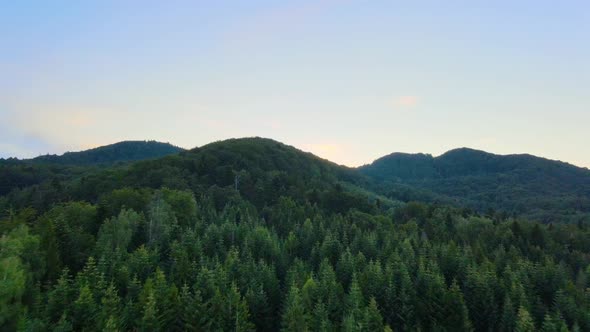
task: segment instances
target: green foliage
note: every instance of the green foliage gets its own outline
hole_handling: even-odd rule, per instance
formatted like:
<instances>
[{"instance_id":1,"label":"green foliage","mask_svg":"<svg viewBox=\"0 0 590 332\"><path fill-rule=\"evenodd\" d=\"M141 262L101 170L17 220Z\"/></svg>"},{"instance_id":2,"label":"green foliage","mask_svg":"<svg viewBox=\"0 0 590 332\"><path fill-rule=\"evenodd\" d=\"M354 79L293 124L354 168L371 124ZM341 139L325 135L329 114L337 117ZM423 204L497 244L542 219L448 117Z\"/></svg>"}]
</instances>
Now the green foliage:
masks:
<instances>
[{"instance_id":1,"label":"green foliage","mask_svg":"<svg viewBox=\"0 0 590 332\"><path fill-rule=\"evenodd\" d=\"M518 312L518 317L516 323L515 330L513 331L518 332L534 332L535 330L535 325L529 313L525 308L521 307Z\"/></svg>"},{"instance_id":2,"label":"green foliage","mask_svg":"<svg viewBox=\"0 0 590 332\"><path fill-rule=\"evenodd\" d=\"M118 162L124 162L151 159L181 152L183 149L167 143L163 143L155 141L124 141L117 143L99 147L79 152L68 152L60 156L54 155L46 155L37 157L31 160L36 163L71 165L81 165L112 164Z\"/></svg>"},{"instance_id":3,"label":"green foliage","mask_svg":"<svg viewBox=\"0 0 590 332\"><path fill-rule=\"evenodd\" d=\"M354 210L343 215L311 208L282 198L277 201L273 218L284 221L280 229L262 218L255 209L241 201L229 204L221 211L202 213L207 203L193 204L190 195L180 194L189 205L181 205L179 213L190 211L181 225L174 207L166 201L166 195L175 195L175 191L155 191L146 205L147 215L123 208L117 215L99 222L95 206L76 202L60 205L39 217L34 231L56 229L54 234L33 235L26 225L20 225L2 237L2 268L7 281L2 289L4 327L44 326L48 329L99 330L263 330L341 330L368 331L393 329L527 330L537 327L550 330L590 326L585 293L590 247L585 243L590 235L587 231L568 225L547 226L523 221L495 223L488 219L462 215L462 211L446 207L421 206L407 221L395 219L407 212L362 214ZM96 238L88 247L84 264L63 264L70 268L53 279L44 271L50 260L71 262L75 253L63 247L52 255L43 254L39 244L54 238L59 245L82 248L73 228L83 237ZM454 226L431 232L431 224L440 216L450 215ZM50 285L41 297L34 294L38 282ZM533 242L540 230L544 235L544 247Z\"/></svg>"},{"instance_id":4,"label":"green foliage","mask_svg":"<svg viewBox=\"0 0 590 332\"><path fill-rule=\"evenodd\" d=\"M222 142L155 161L148 161L85 172L77 178L61 173L59 195L29 187L0 198L14 208L0 218L0 330L55 331L280 331L418 331L544 331L589 330L590 229L583 225L542 223L477 215L461 208L416 202L404 204L383 200L376 204L376 196L359 189L364 180L349 171L271 140L250 139ZM41 202L39 210L28 208Z\"/></svg>"},{"instance_id":5,"label":"green foliage","mask_svg":"<svg viewBox=\"0 0 590 332\"><path fill-rule=\"evenodd\" d=\"M365 316L364 318L365 322L364 326L367 331L383 331L384 328L383 319L375 298L371 298L368 307L365 312Z\"/></svg>"},{"instance_id":6,"label":"green foliage","mask_svg":"<svg viewBox=\"0 0 590 332\"><path fill-rule=\"evenodd\" d=\"M97 250L99 251L98 256L111 255L118 251L127 253L133 236L139 226L144 224L145 222L141 216L132 210L121 210L118 216L104 221L100 228L96 245Z\"/></svg>"},{"instance_id":7,"label":"green foliage","mask_svg":"<svg viewBox=\"0 0 590 332\"><path fill-rule=\"evenodd\" d=\"M24 306L32 303L32 298L36 283L44 273L45 263L39 258L39 237L35 235L31 235L27 226L21 225L0 238L0 327L10 327L15 328L20 313Z\"/></svg>"},{"instance_id":8,"label":"green foliage","mask_svg":"<svg viewBox=\"0 0 590 332\"><path fill-rule=\"evenodd\" d=\"M427 201L461 205L491 215L503 216L510 215L517 215L547 223L590 223L590 171L560 162L527 155L496 155L480 151L463 148L449 151L438 157L422 154L411 154L395 153L381 158L359 169L361 173L365 174L374 180L379 191L386 193L388 197L405 201Z\"/></svg>"},{"instance_id":9,"label":"green foliage","mask_svg":"<svg viewBox=\"0 0 590 332\"><path fill-rule=\"evenodd\" d=\"M26 276L20 261L19 261L17 257L12 256L4 258L0 261L0 272L3 277L0 289L0 324L3 326L9 325L19 313L22 296L25 290L25 280Z\"/></svg>"},{"instance_id":10,"label":"green foliage","mask_svg":"<svg viewBox=\"0 0 590 332\"><path fill-rule=\"evenodd\" d=\"M305 331L309 331L309 317L307 313L299 290L294 284L290 289L285 304L284 311L282 317L282 331L288 332Z\"/></svg>"}]
</instances>

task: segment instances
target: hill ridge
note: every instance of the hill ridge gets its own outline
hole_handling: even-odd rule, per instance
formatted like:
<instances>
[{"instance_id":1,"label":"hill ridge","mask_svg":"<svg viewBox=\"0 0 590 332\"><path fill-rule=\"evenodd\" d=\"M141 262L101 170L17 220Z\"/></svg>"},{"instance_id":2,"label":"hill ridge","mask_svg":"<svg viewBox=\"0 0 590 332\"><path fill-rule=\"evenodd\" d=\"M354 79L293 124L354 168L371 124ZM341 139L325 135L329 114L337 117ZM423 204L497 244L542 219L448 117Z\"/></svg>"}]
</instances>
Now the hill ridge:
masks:
<instances>
[{"instance_id":1,"label":"hill ridge","mask_svg":"<svg viewBox=\"0 0 590 332\"><path fill-rule=\"evenodd\" d=\"M435 157L423 154L401 154L393 153L378 159L372 163L358 168L359 171L374 180L381 192L387 192L389 197L405 200L415 200L449 202L473 208L480 211L499 210L548 222L566 219L572 222L580 218L590 218L590 170L561 161L549 159L528 154L515 154L501 155L468 148L457 148Z\"/></svg>"},{"instance_id":2,"label":"hill ridge","mask_svg":"<svg viewBox=\"0 0 590 332\"><path fill-rule=\"evenodd\" d=\"M106 164L110 164L118 162L125 162L156 158L183 151L185 150L172 144L151 140L125 140L122 141L93 148L79 151L68 151L60 155L54 154L41 155L34 158L21 160L36 163L51 163L73 165Z\"/></svg>"}]
</instances>

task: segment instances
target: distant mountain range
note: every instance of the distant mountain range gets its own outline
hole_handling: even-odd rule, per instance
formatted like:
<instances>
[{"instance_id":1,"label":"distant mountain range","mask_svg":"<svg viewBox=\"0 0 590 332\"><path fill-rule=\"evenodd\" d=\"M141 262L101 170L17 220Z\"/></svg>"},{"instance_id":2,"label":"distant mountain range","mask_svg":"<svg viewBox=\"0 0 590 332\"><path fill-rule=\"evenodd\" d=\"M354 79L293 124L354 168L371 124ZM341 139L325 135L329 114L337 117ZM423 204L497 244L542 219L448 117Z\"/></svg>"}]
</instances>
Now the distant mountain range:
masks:
<instances>
[{"instance_id":1,"label":"distant mountain range","mask_svg":"<svg viewBox=\"0 0 590 332\"><path fill-rule=\"evenodd\" d=\"M170 144L154 141L124 141L79 152L67 152L62 155L43 155L29 160L35 163L47 163L67 165L106 165L121 162L126 162L157 158L183 151L184 149Z\"/></svg>"},{"instance_id":2,"label":"distant mountain range","mask_svg":"<svg viewBox=\"0 0 590 332\"><path fill-rule=\"evenodd\" d=\"M320 204L339 212L355 206L367 211L374 202L392 206L401 202L418 201L445 204L468 208L482 213L521 216L545 222L576 222L590 219L590 170L530 155L497 155L481 151L463 148L450 151L438 157L425 154L392 153L358 169L341 166L273 140L260 138L245 138L220 141L187 151L169 144L152 141L128 141L79 152L70 152L60 156L48 155L26 160L16 161L12 159L0 161L0 195L59 180L77 188L78 192L85 192L84 199L96 200L103 190L111 190L120 186L169 187L173 188L192 189L196 192L213 186L219 188L219 200L215 204L223 204L234 194L222 188L238 188L239 193L260 208L284 194ZM101 166L99 171L85 171L84 167ZM88 187L92 182L101 184ZM349 193L336 195L332 192ZM112 182L113 176L119 180Z\"/></svg>"}]
</instances>

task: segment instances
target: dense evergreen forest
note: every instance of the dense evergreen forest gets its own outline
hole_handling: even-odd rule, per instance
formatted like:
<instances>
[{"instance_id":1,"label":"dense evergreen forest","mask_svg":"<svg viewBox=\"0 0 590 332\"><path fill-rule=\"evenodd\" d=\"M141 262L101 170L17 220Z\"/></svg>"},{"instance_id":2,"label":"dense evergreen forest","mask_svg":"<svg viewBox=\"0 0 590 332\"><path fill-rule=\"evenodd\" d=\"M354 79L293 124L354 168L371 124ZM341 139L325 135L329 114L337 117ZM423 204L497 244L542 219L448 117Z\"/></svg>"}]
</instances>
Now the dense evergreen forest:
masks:
<instances>
[{"instance_id":1,"label":"dense evergreen forest","mask_svg":"<svg viewBox=\"0 0 590 332\"><path fill-rule=\"evenodd\" d=\"M590 222L590 170L561 162L528 155L497 155L465 148L450 151L438 157L424 154L413 154L395 153L381 158L370 164L359 168L360 172L374 179L380 190L389 196L404 200L415 200L445 203L464 206L480 211L496 211L549 223L553 222L564 223Z\"/></svg>"},{"instance_id":2,"label":"dense evergreen forest","mask_svg":"<svg viewBox=\"0 0 590 332\"><path fill-rule=\"evenodd\" d=\"M432 191L414 189L345 168L272 140L254 138L228 140L150 160L104 165L39 164L10 160L0 162L0 276L0 329L10 331L278 331L590 331L590 229L584 220L546 223L533 217L530 221L514 214L483 210L450 200L438 199ZM398 195L405 190L413 195L408 200ZM582 182L579 197L590 189ZM425 203L411 201L423 194Z\"/></svg>"}]
</instances>

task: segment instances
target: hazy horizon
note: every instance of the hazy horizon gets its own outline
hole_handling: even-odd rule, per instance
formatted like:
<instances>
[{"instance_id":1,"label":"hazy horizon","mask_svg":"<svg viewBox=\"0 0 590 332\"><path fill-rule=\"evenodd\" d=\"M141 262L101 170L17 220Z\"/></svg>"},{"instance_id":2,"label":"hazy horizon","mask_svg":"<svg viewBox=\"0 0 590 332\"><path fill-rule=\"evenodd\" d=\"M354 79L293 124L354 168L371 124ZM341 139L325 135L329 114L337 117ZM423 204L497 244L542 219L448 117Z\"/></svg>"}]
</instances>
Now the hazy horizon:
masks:
<instances>
[{"instance_id":1,"label":"hazy horizon","mask_svg":"<svg viewBox=\"0 0 590 332\"><path fill-rule=\"evenodd\" d=\"M428 1L413 2L336 0L271 2L258 0L241 3L229 1L176 1L158 3L107 1L82 3L27 1L0 4L0 73L0 157L28 157L82 150L125 140L152 139L190 148L230 137L262 136L272 138L343 165L357 166L393 152L441 154L452 149L465 146L498 154L526 153L590 168L590 93L590 42L590 3L582 1L555 2L547 1L446 2Z\"/></svg>"},{"instance_id":2,"label":"hazy horizon","mask_svg":"<svg viewBox=\"0 0 590 332\"><path fill-rule=\"evenodd\" d=\"M26 159L49 155L62 155L65 153L74 153L115 144L125 142L138 142L145 141L143 142L153 141L161 143L166 143L181 148L185 150L189 150L205 146L205 145L232 139L259 138L276 140L271 137L250 136L248 137L229 137L224 139L208 142L202 145L187 147L178 145L168 141L160 141L149 139L133 139L115 142L108 144L77 150L71 150L55 153L48 152L28 157L4 156L0 156L0 158L9 158ZM294 147L302 151L312 153L319 157L341 165L354 168L370 164L376 160L391 154L399 153L408 154L422 154L431 155L434 157L438 157L450 151L463 148L482 151L493 154L503 156L510 155L529 154L525 152L509 154L496 153L492 151L487 151L465 146L456 147L438 154L433 154L428 152L418 151L393 151L370 160L368 160L357 165L350 165L342 164L336 161L319 155L311 150L295 146L286 142L278 141L280 142ZM567 163L580 168L590 169L590 168L582 165L576 165L564 160L554 159L542 156L534 155L536 157Z\"/></svg>"}]
</instances>

